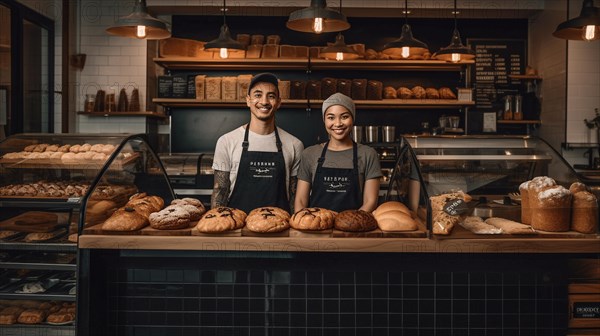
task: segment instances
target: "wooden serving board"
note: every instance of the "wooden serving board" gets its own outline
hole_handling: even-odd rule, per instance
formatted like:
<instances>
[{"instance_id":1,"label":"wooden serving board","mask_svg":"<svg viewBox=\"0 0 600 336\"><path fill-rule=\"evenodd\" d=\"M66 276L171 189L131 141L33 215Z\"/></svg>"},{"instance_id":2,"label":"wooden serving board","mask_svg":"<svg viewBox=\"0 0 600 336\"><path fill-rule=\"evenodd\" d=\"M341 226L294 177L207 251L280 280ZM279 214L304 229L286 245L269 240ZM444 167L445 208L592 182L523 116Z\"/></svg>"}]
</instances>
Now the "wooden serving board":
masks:
<instances>
[{"instance_id":1,"label":"wooden serving board","mask_svg":"<svg viewBox=\"0 0 600 336\"><path fill-rule=\"evenodd\" d=\"M440 239L493 239L522 238L545 239L570 238L596 238L597 234L586 234L573 231L559 232L550 232L537 230L532 232L532 234L476 234L457 224L452 230L450 235L434 235L435 238Z\"/></svg>"},{"instance_id":2,"label":"wooden serving board","mask_svg":"<svg viewBox=\"0 0 600 336\"><path fill-rule=\"evenodd\" d=\"M69 216L65 213L59 213L36 211L29 211L8 219L4 220L0 223L0 229L5 230L25 232L50 232L61 226L66 226Z\"/></svg>"},{"instance_id":3,"label":"wooden serving board","mask_svg":"<svg viewBox=\"0 0 600 336\"><path fill-rule=\"evenodd\" d=\"M245 226L241 229L241 232L242 236L257 237L289 237L289 229L279 232L268 232L262 233L254 232L250 230Z\"/></svg>"},{"instance_id":4,"label":"wooden serving board","mask_svg":"<svg viewBox=\"0 0 600 336\"><path fill-rule=\"evenodd\" d=\"M117 231L103 230L102 227L103 223L95 225L83 229L83 234L98 235L141 235L141 233L142 229L133 231Z\"/></svg>"},{"instance_id":5,"label":"wooden serving board","mask_svg":"<svg viewBox=\"0 0 600 336\"><path fill-rule=\"evenodd\" d=\"M383 237L383 232L378 228L376 229L371 231L361 232L348 232L335 229L334 228L331 236L335 238L354 238L358 237L373 238L379 238Z\"/></svg>"},{"instance_id":6,"label":"wooden serving board","mask_svg":"<svg viewBox=\"0 0 600 336\"><path fill-rule=\"evenodd\" d=\"M216 237L242 237L242 232L241 234L242 229L232 230L223 232L209 233L200 232L195 227L191 229L191 235L194 236Z\"/></svg>"},{"instance_id":7,"label":"wooden serving board","mask_svg":"<svg viewBox=\"0 0 600 336\"><path fill-rule=\"evenodd\" d=\"M289 237L298 238L323 238L330 237L333 231L333 229L329 229L316 231L312 231L298 230L290 227L289 232Z\"/></svg>"},{"instance_id":8,"label":"wooden serving board","mask_svg":"<svg viewBox=\"0 0 600 336\"><path fill-rule=\"evenodd\" d=\"M193 221L188 223L188 227L181 229L170 229L162 230L153 228L149 225L141 230L141 235L156 236L190 236L192 229L194 229L198 221Z\"/></svg>"}]
</instances>

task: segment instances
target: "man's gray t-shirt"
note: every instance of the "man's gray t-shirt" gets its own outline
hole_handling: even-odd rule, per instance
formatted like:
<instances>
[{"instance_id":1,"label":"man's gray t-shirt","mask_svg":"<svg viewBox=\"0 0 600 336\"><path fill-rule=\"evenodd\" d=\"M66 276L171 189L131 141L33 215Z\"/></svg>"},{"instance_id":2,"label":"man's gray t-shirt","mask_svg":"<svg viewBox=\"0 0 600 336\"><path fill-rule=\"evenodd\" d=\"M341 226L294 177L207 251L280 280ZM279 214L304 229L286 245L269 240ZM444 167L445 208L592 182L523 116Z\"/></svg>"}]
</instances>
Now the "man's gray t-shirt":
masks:
<instances>
[{"instance_id":1,"label":"man's gray t-shirt","mask_svg":"<svg viewBox=\"0 0 600 336\"><path fill-rule=\"evenodd\" d=\"M371 147L359 143L357 148L359 180L362 191L365 180L379 178L382 176L381 168L377 152ZM319 158L323 149L323 144L318 144L306 148L302 153L298 173L298 179L308 182L312 184L316 170ZM351 169L353 165L353 150L351 148L343 151L337 151L327 150L323 167L332 168L336 168Z\"/></svg>"}]
</instances>

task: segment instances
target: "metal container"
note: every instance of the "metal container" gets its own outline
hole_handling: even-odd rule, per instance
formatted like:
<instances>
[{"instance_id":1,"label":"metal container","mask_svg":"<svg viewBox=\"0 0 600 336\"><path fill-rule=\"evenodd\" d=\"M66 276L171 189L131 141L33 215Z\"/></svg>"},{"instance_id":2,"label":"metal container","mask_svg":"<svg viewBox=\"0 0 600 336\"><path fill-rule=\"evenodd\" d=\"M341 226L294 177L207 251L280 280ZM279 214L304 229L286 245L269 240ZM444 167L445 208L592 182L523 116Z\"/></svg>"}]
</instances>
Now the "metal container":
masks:
<instances>
[{"instance_id":1,"label":"metal container","mask_svg":"<svg viewBox=\"0 0 600 336\"><path fill-rule=\"evenodd\" d=\"M362 126L353 126L352 133L352 137L354 141L358 143L362 143L363 141L364 127Z\"/></svg>"},{"instance_id":2,"label":"metal container","mask_svg":"<svg viewBox=\"0 0 600 336\"><path fill-rule=\"evenodd\" d=\"M366 126L365 131L365 142L368 143L374 143L379 142L379 126Z\"/></svg>"},{"instance_id":3,"label":"metal container","mask_svg":"<svg viewBox=\"0 0 600 336\"><path fill-rule=\"evenodd\" d=\"M394 142L395 140L395 126L382 126L382 141L387 143Z\"/></svg>"}]
</instances>

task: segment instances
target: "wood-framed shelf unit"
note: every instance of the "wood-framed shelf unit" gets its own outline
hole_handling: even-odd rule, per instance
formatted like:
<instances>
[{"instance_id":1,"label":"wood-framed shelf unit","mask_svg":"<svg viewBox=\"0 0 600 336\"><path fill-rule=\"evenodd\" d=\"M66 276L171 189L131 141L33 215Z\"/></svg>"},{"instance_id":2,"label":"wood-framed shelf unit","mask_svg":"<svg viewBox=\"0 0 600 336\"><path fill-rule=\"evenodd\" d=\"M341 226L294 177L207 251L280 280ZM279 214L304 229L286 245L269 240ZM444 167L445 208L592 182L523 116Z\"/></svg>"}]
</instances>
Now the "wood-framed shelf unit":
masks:
<instances>
[{"instance_id":1,"label":"wood-framed shelf unit","mask_svg":"<svg viewBox=\"0 0 600 336\"><path fill-rule=\"evenodd\" d=\"M392 108L405 109L409 108L416 109L422 108L435 109L459 108L462 107L473 106L475 103L471 101L464 101L441 99L384 99L382 100L356 100L354 101L357 108L381 109L394 109ZM236 101L201 101L193 99L159 98L153 98L152 102L165 107L205 107L228 108L247 108L246 102ZM318 108L322 106L323 100L296 100L284 99L282 102L282 107L289 108L301 108L305 107Z\"/></svg>"},{"instance_id":2,"label":"wood-framed shelf unit","mask_svg":"<svg viewBox=\"0 0 600 336\"><path fill-rule=\"evenodd\" d=\"M500 124L520 124L533 125L537 125L541 124L541 120L497 120L497 123Z\"/></svg>"},{"instance_id":3,"label":"wood-framed shelf unit","mask_svg":"<svg viewBox=\"0 0 600 336\"><path fill-rule=\"evenodd\" d=\"M89 112L79 111L78 114L81 115L93 116L102 117L123 117L140 116L154 118L162 119L168 117L163 113L150 111L128 112Z\"/></svg>"},{"instance_id":4,"label":"wood-framed shelf unit","mask_svg":"<svg viewBox=\"0 0 600 336\"><path fill-rule=\"evenodd\" d=\"M223 59L203 60L191 57L173 57L163 58L160 57L152 59L155 63L168 70L195 70L206 69L229 70L242 70L246 69L259 70L305 70L309 68L312 70L328 70L343 69L366 70L378 70L385 71L389 70L426 71L459 71L462 67L474 64L474 61L463 61L456 63L447 62L438 60L362 60L334 61L319 59L283 59L279 58L271 59Z\"/></svg>"}]
</instances>

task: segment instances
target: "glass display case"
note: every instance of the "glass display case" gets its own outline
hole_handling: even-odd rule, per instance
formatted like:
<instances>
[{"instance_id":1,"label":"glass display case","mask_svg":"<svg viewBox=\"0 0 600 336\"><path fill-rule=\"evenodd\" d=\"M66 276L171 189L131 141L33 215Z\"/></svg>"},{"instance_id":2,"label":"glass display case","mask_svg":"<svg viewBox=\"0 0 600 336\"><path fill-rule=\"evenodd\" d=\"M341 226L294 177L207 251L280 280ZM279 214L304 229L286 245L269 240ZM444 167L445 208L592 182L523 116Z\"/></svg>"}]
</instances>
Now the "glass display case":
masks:
<instances>
[{"instance_id":1,"label":"glass display case","mask_svg":"<svg viewBox=\"0 0 600 336\"><path fill-rule=\"evenodd\" d=\"M541 139L532 137L510 137L470 136L466 137L440 136L433 137L421 136L415 136L406 138L416 154L420 167L427 192L430 196L454 190L461 190L472 195L497 195L501 196L519 192L519 185L537 176L550 176L558 183L568 188L570 184L578 180L578 176L568 163L548 143Z\"/></svg>"},{"instance_id":2,"label":"glass display case","mask_svg":"<svg viewBox=\"0 0 600 336\"><path fill-rule=\"evenodd\" d=\"M0 143L0 305L1 309L0 334L10 333L27 334L27 328L35 328L36 335L57 334L64 335L75 334L77 290L77 237L86 229L103 222L117 209L125 205L131 196L138 193L161 196L168 203L174 198L173 193L161 163L148 144L144 135L108 135L19 134L10 137Z\"/></svg>"}]
</instances>

